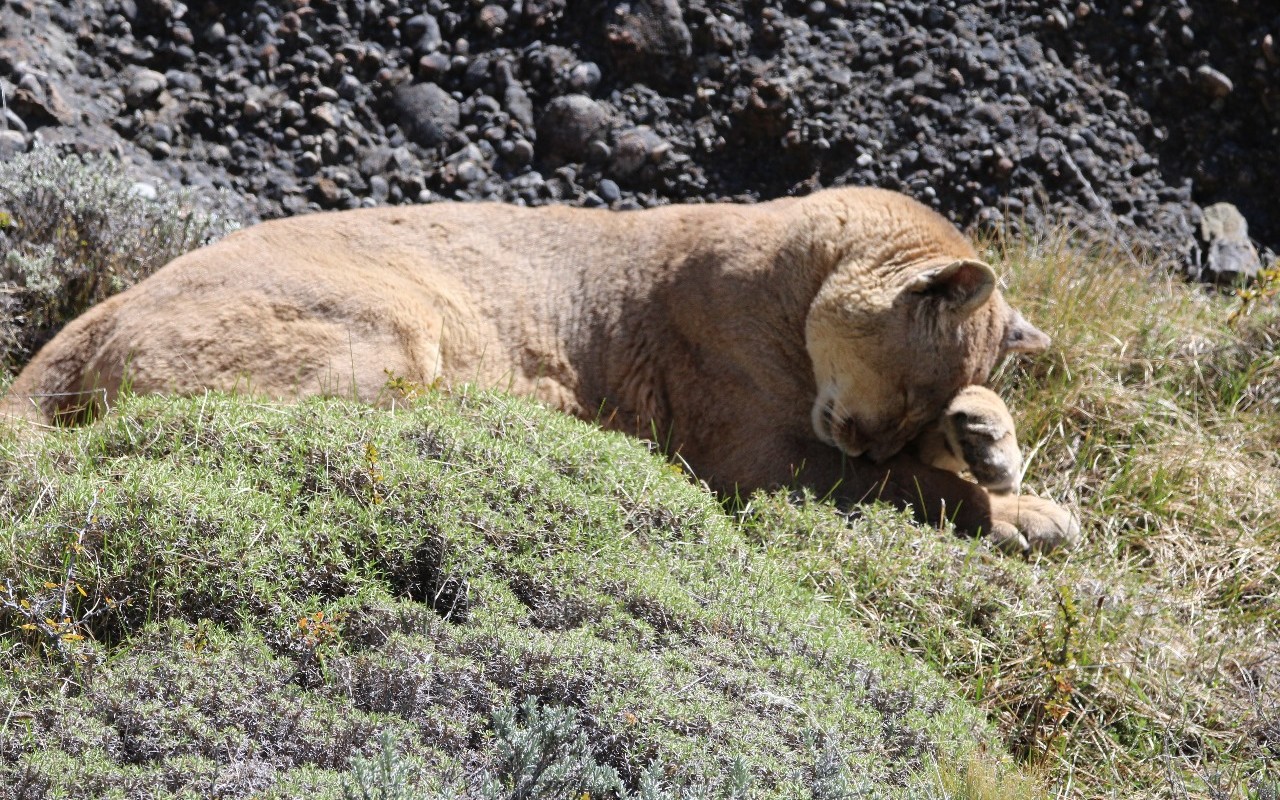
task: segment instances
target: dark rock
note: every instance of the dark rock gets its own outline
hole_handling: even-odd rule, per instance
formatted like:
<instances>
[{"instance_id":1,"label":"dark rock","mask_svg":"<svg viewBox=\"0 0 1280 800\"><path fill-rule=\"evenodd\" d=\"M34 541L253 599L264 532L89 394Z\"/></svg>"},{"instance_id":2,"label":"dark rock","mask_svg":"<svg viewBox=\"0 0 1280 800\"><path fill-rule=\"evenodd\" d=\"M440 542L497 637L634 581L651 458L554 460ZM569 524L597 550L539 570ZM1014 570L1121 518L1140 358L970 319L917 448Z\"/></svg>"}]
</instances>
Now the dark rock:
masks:
<instances>
[{"instance_id":1,"label":"dark rock","mask_svg":"<svg viewBox=\"0 0 1280 800\"><path fill-rule=\"evenodd\" d=\"M601 199L607 203L613 203L620 199L622 195L620 188L617 183L610 179L606 178L600 180L597 185L596 189Z\"/></svg>"},{"instance_id":2,"label":"dark rock","mask_svg":"<svg viewBox=\"0 0 1280 800\"><path fill-rule=\"evenodd\" d=\"M331 129L340 127L342 120L340 113L334 107L331 103L323 103L310 111L310 118L318 125L327 129Z\"/></svg>"},{"instance_id":3,"label":"dark rock","mask_svg":"<svg viewBox=\"0 0 1280 800\"><path fill-rule=\"evenodd\" d=\"M27 148L27 138L20 132L12 130L4 130L0 132L0 161L6 161L21 153L26 152Z\"/></svg>"},{"instance_id":4,"label":"dark rock","mask_svg":"<svg viewBox=\"0 0 1280 800\"><path fill-rule=\"evenodd\" d=\"M539 155L551 161L580 160L586 156L588 144L605 133L608 122L607 112L591 98L581 94L572 94L553 99L538 122L537 131L538 137L537 144Z\"/></svg>"},{"instance_id":5,"label":"dark rock","mask_svg":"<svg viewBox=\"0 0 1280 800\"><path fill-rule=\"evenodd\" d=\"M225 27L221 22L213 22L205 29L204 38L208 43L215 45L222 45L227 39Z\"/></svg>"},{"instance_id":6,"label":"dark rock","mask_svg":"<svg viewBox=\"0 0 1280 800\"><path fill-rule=\"evenodd\" d=\"M687 71L692 50L692 36L684 21L680 3L676 0L624 0L613 5L607 21L605 35L615 62L621 72L635 79L654 77L669 80Z\"/></svg>"},{"instance_id":7,"label":"dark rock","mask_svg":"<svg viewBox=\"0 0 1280 800\"><path fill-rule=\"evenodd\" d=\"M35 102L42 103L45 101L45 94L44 89L37 77L30 73L26 73L18 80L18 90L25 90L29 98Z\"/></svg>"},{"instance_id":8,"label":"dark rock","mask_svg":"<svg viewBox=\"0 0 1280 800\"><path fill-rule=\"evenodd\" d=\"M0 123L3 123L4 128L22 133L28 132L29 128L23 119L12 108L6 107L0 113Z\"/></svg>"},{"instance_id":9,"label":"dark rock","mask_svg":"<svg viewBox=\"0 0 1280 800\"><path fill-rule=\"evenodd\" d=\"M1221 98L1231 94L1234 88L1233 82L1222 72L1207 65L1202 65L1196 69L1195 75L1199 83L1211 96Z\"/></svg>"},{"instance_id":10,"label":"dark rock","mask_svg":"<svg viewBox=\"0 0 1280 800\"><path fill-rule=\"evenodd\" d=\"M524 166L531 163L535 154L535 148L531 143L524 139L519 139L511 143L509 153L506 157L514 166Z\"/></svg>"},{"instance_id":11,"label":"dark rock","mask_svg":"<svg viewBox=\"0 0 1280 800\"><path fill-rule=\"evenodd\" d=\"M670 149L670 145L648 126L642 126L625 131L618 135L614 148L612 164L613 173L622 177L632 176L646 164L658 159Z\"/></svg>"},{"instance_id":12,"label":"dark rock","mask_svg":"<svg viewBox=\"0 0 1280 800\"><path fill-rule=\"evenodd\" d=\"M452 65L451 59L447 56L441 53L432 53L422 57L418 63L423 76L432 80L438 80L448 73Z\"/></svg>"},{"instance_id":13,"label":"dark rock","mask_svg":"<svg viewBox=\"0 0 1280 800\"><path fill-rule=\"evenodd\" d=\"M503 100L505 109L512 119L519 123L526 130L532 130L534 118L533 104L525 90L518 83L512 83L503 90Z\"/></svg>"},{"instance_id":14,"label":"dark rock","mask_svg":"<svg viewBox=\"0 0 1280 800\"><path fill-rule=\"evenodd\" d=\"M25 88L17 88L10 101L13 113L20 119L20 124L12 126L21 130L32 129L45 126L70 125L77 121L75 113L69 108L55 88L51 86L42 90L38 95Z\"/></svg>"},{"instance_id":15,"label":"dark rock","mask_svg":"<svg viewBox=\"0 0 1280 800\"><path fill-rule=\"evenodd\" d=\"M339 80L336 90L339 97L346 100L353 100L357 98L363 89L363 84L354 75L346 74Z\"/></svg>"},{"instance_id":16,"label":"dark rock","mask_svg":"<svg viewBox=\"0 0 1280 800\"><path fill-rule=\"evenodd\" d=\"M607 162L612 154L612 150L607 143L599 139L594 139L588 144L587 149L586 160L591 163L596 164L601 164Z\"/></svg>"},{"instance_id":17,"label":"dark rock","mask_svg":"<svg viewBox=\"0 0 1280 800\"><path fill-rule=\"evenodd\" d=\"M594 62L582 62L571 70L569 79L570 85L576 92L589 93L596 88L602 77L600 68Z\"/></svg>"},{"instance_id":18,"label":"dark rock","mask_svg":"<svg viewBox=\"0 0 1280 800\"><path fill-rule=\"evenodd\" d=\"M434 147L443 143L456 132L460 123L459 103L439 86L433 83L421 83L398 87L393 94L393 106L397 114L397 121L407 137L425 147Z\"/></svg>"},{"instance_id":19,"label":"dark rock","mask_svg":"<svg viewBox=\"0 0 1280 800\"><path fill-rule=\"evenodd\" d=\"M130 80L125 95L126 101L129 107L134 109L147 107L153 104L167 88L167 79L164 74L148 69L144 69L136 72Z\"/></svg>"},{"instance_id":20,"label":"dark rock","mask_svg":"<svg viewBox=\"0 0 1280 800\"><path fill-rule=\"evenodd\" d=\"M595 4L548 0L382 0L228 3L165 0L0 0L0 75L8 104L0 121L10 151L39 139L69 149L114 149L152 181L200 179L228 187L261 215L441 196L637 207L700 199L764 199L837 183L869 183L909 191L960 224L1069 224L1086 236L1115 237L1191 265L1208 259L1208 241L1196 256L1197 201L1229 200L1241 209L1261 244L1280 247L1280 209L1271 196L1280 176L1280 151L1271 132L1280 125L1280 22L1270 0L1234 0L1227 14L1210 0L1122 3L1114 15L1091 3L939 3L830 0L759 4L629 0ZM296 176L328 178L339 192L322 192ZM573 167L548 181L531 169ZM473 145L468 168L452 157ZM62 31L49 38L41 28L51 20ZM57 53L59 40L79 51Z\"/></svg>"},{"instance_id":21,"label":"dark rock","mask_svg":"<svg viewBox=\"0 0 1280 800\"><path fill-rule=\"evenodd\" d=\"M498 4L489 4L482 7L478 15L477 21L482 31L491 36L499 34L507 24L508 18L508 11Z\"/></svg>"},{"instance_id":22,"label":"dark rock","mask_svg":"<svg viewBox=\"0 0 1280 800\"><path fill-rule=\"evenodd\" d=\"M402 24L402 33L403 41L411 46L418 55L435 52L444 42L438 22L433 16L426 14L420 14L409 18Z\"/></svg>"},{"instance_id":23,"label":"dark rock","mask_svg":"<svg viewBox=\"0 0 1280 800\"><path fill-rule=\"evenodd\" d=\"M323 207L332 207L338 204L343 196L343 191L333 179L326 177L319 177L312 183L311 197Z\"/></svg>"}]
</instances>

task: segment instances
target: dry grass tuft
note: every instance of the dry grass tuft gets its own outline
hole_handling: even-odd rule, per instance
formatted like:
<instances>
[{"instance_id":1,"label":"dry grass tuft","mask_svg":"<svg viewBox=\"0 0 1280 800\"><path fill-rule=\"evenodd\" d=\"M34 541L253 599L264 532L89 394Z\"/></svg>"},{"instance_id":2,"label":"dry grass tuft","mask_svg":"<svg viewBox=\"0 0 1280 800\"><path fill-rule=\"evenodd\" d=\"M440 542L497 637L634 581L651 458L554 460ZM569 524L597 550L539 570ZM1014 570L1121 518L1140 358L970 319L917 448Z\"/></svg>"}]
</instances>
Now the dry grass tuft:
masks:
<instances>
[{"instance_id":1,"label":"dry grass tuft","mask_svg":"<svg viewBox=\"0 0 1280 800\"><path fill-rule=\"evenodd\" d=\"M1012 273L1012 291L1057 340L1057 357L1008 369L999 382L1020 412L1024 440L1039 447L1033 475L1049 494L1076 497L1091 533L1089 546L1070 560L1077 582L1098 581L1099 699L1116 709L1116 720L1083 716L1104 766L1134 761L1135 772L1178 771L1213 796L1234 797L1278 779L1276 743L1264 734L1280 711L1280 532L1275 499L1280 496L1275 341L1280 315L1274 300L1246 303L1238 296L1181 284L1153 270L1147 275L1107 253L1080 254L1058 240L1034 246L1002 241L993 251ZM1146 745L1165 764L1158 767L1114 735L1117 722L1132 722L1160 737ZM1233 791L1221 794L1222 769L1238 772Z\"/></svg>"}]
</instances>

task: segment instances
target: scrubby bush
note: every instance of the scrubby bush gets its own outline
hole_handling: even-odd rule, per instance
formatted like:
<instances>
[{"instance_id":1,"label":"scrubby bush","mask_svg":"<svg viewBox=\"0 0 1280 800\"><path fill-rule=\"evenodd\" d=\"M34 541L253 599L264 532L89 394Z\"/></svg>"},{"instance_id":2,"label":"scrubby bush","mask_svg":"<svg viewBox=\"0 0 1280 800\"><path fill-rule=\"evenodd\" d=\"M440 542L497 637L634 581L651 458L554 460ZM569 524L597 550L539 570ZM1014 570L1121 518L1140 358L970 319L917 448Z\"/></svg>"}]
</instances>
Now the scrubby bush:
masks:
<instances>
[{"instance_id":1,"label":"scrubby bush","mask_svg":"<svg viewBox=\"0 0 1280 800\"><path fill-rule=\"evenodd\" d=\"M946 793L938 763L960 771L973 758L1009 765L992 731L933 674L865 642L840 611L799 583L793 558L774 559L746 540L715 499L640 444L516 398L460 390L430 393L394 413L333 399L278 407L247 397L127 398L93 427L0 439L0 704L23 716L0 732L0 800L7 786L48 786L30 797L177 796L355 798L569 798L675 800L789 797L892 799L1037 797L1027 792ZM868 522L916 536L903 515L879 510Z\"/></svg>"},{"instance_id":2,"label":"scrubby bush","mask_svg":"<svg viewBox=\"0 0 1280 800\"><path fill-rule=\"evenodd\" d=\"M601 762L577 710L569 707L543 706L531 695L519 707L510 706L496 710L491 717L491 737L486 748L489 765L431 794L413 786L413 763L396 749L395 737L386 731L378 737L378 751L372 758L354 757L343 790L344 800L417 800L429 797L444 800L554 800L586 797L625 800L741 800L750 796L754 777L745 759L732 758L717 778L690 777L678 766L666 770L659 761L653 761L638 777L636 791L630 793L617 770ZM882 791L871 782L855 780L833 742L810 731L804 736L813 752L814 765L805 787L812 800L874 800L896 796L890 789ZM927 786L919 800L945 800L951 795L937 795Z\"/></svg>"},{"instance_id":3,"label":"scrubby bush","mask_svg":"<svg viewBox=\"0 0 1280 800\"><path fill-rule=\"evenodd\" d=\"M234 222L197 208L191 193L140 190L110 157L62 155L48 148L38 148L0 165L0 367L16 372L60 327L92 305L130 286L184 252L217 238L237 226Z\"/></svg>"}]
</instances>

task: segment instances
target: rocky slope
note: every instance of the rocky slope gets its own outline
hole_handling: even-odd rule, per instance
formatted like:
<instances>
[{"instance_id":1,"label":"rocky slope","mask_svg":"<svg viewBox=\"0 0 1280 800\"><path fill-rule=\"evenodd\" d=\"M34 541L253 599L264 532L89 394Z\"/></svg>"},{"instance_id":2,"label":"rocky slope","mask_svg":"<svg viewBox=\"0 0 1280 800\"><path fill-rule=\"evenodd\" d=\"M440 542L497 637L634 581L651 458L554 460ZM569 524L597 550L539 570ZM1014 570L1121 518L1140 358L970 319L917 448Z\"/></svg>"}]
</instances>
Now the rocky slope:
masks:
<instances>
[{"instance_id":1,"label":"rocky slope","mask_svg":"<svg viewBox=\"0 0 1280 800\"><path fill-rule=\"evenodd\" d=\"M1201 207L1228 200L1243 210L1259 243L1280 247L1280 216L1267 191L1279 173L1280 17L1267 0L1071 0L974 0L963 2L636 0L609 3L572 0L259 0L253 3L162 0L0 0L0 85L7 103L0 126L0 158L42 142L84 150L113 150L150 180L230 189L248 218L366 205L452 198L633 207L680 201L767 198L833 184L873 184L907 191L964 225L1066 221L1086 232L1139 246L1197 275L1209 250L1198 238Z\"/></svg>"}]
</instances>

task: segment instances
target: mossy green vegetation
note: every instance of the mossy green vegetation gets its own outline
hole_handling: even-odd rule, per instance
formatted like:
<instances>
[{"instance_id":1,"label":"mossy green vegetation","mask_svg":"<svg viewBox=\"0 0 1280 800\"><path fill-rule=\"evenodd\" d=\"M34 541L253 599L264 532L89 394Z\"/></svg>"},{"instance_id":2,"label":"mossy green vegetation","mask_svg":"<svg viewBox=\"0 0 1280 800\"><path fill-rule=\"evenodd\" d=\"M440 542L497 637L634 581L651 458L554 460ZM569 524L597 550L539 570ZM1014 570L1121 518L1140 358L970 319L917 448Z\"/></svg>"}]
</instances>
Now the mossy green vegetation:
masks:
<instances>
[{"instance_id":1,"label":"mossy green vegetation","mask_svg":"<svg viewBox=\"0 0 1280 800\"><path fill-rule=\"evenodd\" d=\"M412 408L390 412L330 399L276 407L242 397L137 398L90 428L6 441L0 495L0 571L7 582L0 619L1 783L25 797L337 795L355 758L373 757L385 731L419 796L453 791L472 796L562 796L558 794L476 794L483 783L514 791L515 778L503 770L496 722L534 697L534 709L572 709L591 760L617 773L622 790L703 786L711 796L811 796L819 779L878 797L945 797L942 769L957 770L1002 750L985 722L928 668L875 646L839 612L796 579L794 566L751 545L709 494L639 443L511 398L465 392L428 396ZM906 537L918 534L896 514L877 516Z\"/></svg>"}]
</instances>

